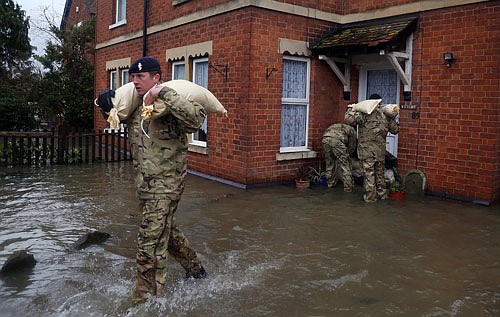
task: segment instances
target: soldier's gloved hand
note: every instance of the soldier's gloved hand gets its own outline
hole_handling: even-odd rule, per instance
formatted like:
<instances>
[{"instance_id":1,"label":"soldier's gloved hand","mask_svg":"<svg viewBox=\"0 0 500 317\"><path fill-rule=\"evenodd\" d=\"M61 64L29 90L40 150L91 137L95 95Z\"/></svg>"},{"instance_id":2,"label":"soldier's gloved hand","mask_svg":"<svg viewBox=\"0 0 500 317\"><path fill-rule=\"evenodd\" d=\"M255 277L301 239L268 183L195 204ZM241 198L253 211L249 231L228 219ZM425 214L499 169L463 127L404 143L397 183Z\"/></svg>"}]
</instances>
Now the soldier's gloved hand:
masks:
<instances>
[{"instance_id":1,"label":"soldier's gloved hand","mask_svg":"<svg viewBox=\"0 0 500 317\"><path fill-rule=\"evenodd\" d=\"M100 108L105 112L107 113L108 112L113 108L113 104L111 98L115 96L115 90L105 89L104 91L100 92L99 96L97 99L97 103Z\"/></svg>"}]
</instances>

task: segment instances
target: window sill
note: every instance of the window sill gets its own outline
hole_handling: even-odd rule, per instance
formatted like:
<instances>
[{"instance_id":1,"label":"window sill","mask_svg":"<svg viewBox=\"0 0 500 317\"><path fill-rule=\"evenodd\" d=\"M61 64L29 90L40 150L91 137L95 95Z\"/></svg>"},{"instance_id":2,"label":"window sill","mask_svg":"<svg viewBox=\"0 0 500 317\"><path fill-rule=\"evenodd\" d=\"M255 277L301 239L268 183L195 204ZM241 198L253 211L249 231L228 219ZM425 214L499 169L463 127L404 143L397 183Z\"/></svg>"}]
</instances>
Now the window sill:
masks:
<instances>
[{"instance_id":1,"label":"window sill","mask_svg":"<svg viewBox=\"0 0 500 317\"><path fill-rule=\"evenodd\" d=\"M127 22L125 18L124 20L122 20L111 25L109 25L109 29L112 29L118 27L122 25L125 25Z\"/></svg>"},{"instance_id":2,"label":"window sill","mask_svg":"<svg viewBox=\"0 0 500 317\"><path fill-rule=\"evenodd\" d=\"M310 150L306 151L297 152L283 153L277 153L276 156L276 160L279 161L293 160L302 159L316 158L317 156L317 152Z\"/></svg>"},{"instance_id":3,"label":"window sill","mask_svg":"<svg viewBox=\"0 0 500 317\"><path fill-rule=\"evenodd\" d=\"M199 146L193 144L189 144L188 147L188 152L192 152L205 155L208 155L209 151L207 147Z\"/></svg>"}]
</instances>

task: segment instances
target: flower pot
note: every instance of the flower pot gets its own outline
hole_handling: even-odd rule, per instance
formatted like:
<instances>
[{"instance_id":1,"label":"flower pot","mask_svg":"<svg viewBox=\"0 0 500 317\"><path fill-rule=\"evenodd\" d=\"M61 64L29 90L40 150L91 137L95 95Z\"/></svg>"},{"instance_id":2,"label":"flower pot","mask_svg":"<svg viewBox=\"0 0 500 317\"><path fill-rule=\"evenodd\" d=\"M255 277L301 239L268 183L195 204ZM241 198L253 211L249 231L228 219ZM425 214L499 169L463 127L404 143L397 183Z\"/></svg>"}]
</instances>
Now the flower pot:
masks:
<instances>
[{"instance_id":1,"label":"flower pot","mask_svg":"<svg viewBox=\"0 0 500 317\"><path fill-rule=\"evenodd\" d=\"M405 198L405 193L403 192L391 192L389 196L390 196L390 198L397 200L401 200Z\"/></svg>"},{"instance_id":2,"label":"flower pot","mask_svg":"<svg viewBox=\"0 0 500 317\"><path fill-rule=\"evenodd\" d=\"M327 184L328 182L326 177L324 176L323 175L320 179L319 184L322 186L327 186Z\"/></svg>"},{"instance_id":3,"label":"flower pot","mask_svg":"<svg viewBox=\"0 0 500 317\"><path fill-rule=\"evenodd\" d=\"M296 188L309 188L310 186L310 181L307 179L296 179L295 181L296 185Z\"/></svg>"}]
</instances>

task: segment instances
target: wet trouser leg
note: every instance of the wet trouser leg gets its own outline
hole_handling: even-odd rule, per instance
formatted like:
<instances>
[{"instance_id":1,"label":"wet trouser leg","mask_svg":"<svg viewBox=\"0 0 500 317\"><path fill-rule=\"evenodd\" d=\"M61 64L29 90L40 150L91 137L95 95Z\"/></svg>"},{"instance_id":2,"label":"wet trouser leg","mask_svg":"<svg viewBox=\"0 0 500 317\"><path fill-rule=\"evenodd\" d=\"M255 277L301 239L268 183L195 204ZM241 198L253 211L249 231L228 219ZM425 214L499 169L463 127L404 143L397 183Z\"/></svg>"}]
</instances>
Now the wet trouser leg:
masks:
<instances>
[{"instance_id":1,"label":"wet trouser leg","mask_svg":"<svg viewBox=\"0 0 500 317\"><path fill-rule=\"evenodd\" d=\"M385 174L384 176L385 168L384 161L377 161L374 166L375 176L376 186L377 198L384 199L388 198L387 188L385 181Z\"/></svg>"},{"instance_id":2,"label":"wet trouser leg","mask_svg":"<svg viewBox=\"0 0 500 317\"><path fill-rule=\"evenodd\" d=\"M187 273L200 269L201 265L194 251L190 247L188 241L182 232L175 223L174 213L176 212L178 202L167 199L161 200L141 200L142 222L139 229L138 240L138 246L136 258L137 264L137 273L136 284L133 296L135 301L139 301L147 299L150 295L155 295L162 290L166 281L167 257L170 252L181 264L185 268Z\"/></svg>"},{"instance_id":3,"label":"wet trouser leg","mask_svg":"<svg viewBox=\"0 0 500 317\"><path fill-rule=\"evenodd\" d=\"M377 199L376 183L375 176L375 160L371 159L362 160L363 173L364 179L364 191L363 198L365 202L375 202Z\"/></svg>"},{"instance_id":4,"label":"wet trouser leg","mask_svg":"<svg viewBox=\"0 0 500 317\"><path fill-rule=\"evenodd\" d=\"M347 148L344 143L338 142L334 148L333 146L333 152L337 159L337 169L340 164L342 172L344 191L348 192L352 192L354 189L354 183L352 175L352 171L350 159L347 153Z\"/></svg>"},{"instance_id":5,"label":"wet trouser leg","mask_svg":"<svg viewBox=\"0 0 500 317\"><path fill-rule=\"evenodd\" d=\"M338 181L336 171L336 158L334 154L333 155L333 151L332 147L329 142L330 138L324 138L322 141L324 157L325 157L326 171L327 183L328 187L335 187Z\"/></svg>"}]
</instances>

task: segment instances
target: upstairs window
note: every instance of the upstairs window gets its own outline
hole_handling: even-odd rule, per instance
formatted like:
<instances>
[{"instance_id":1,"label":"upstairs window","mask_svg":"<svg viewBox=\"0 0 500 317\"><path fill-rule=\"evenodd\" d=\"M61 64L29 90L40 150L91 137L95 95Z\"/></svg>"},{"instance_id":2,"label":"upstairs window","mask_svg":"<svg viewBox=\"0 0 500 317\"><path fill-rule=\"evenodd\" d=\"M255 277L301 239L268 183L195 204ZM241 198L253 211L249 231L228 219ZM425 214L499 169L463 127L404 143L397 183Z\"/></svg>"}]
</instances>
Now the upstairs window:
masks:
<instances>
[{"instance_id":1,"label":"upstairs window","mask_svg":"<svg viewBox=\"0 0 500 317\"><path fill-rule=\"evenodd\" d=\"M116 0L116 19L115 23L118 23L124 21L126 18L126 0Z\"/></svg>"},{"instance_id":2,"label":"upstairs window","mask_svg":"<svg viewBox=\"0 0 500 317\"><path fill-rule=\"evenodd\" d=\"M126 0L116 0L115 5L115 20L113 24L109 26L109 30L119 26L126 24Z\"/></svg>"}]
</instances>

